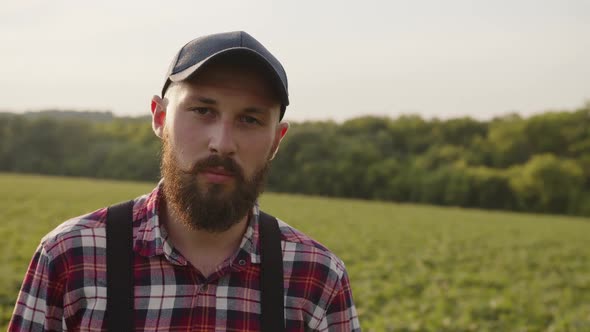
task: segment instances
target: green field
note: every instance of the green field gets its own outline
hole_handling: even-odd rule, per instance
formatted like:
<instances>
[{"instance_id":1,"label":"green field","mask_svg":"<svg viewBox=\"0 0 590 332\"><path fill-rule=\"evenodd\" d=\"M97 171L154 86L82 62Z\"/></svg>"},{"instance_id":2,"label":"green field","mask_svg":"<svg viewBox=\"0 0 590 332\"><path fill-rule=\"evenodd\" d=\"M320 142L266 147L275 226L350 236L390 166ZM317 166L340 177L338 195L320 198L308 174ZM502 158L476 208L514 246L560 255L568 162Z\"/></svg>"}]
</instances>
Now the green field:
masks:
<instances>
[{"instance_id":1,"label":"green field","mask_svg":"<svg viewBox=\"0 0 590 332\"><path fill-rule=\"evenodd\" d=\"M346 262L361 322L364 331L590 331L590 219L506 213L485 211L272 194L266 194L262 199L262 208L312 236L329 247ZM152 189L154 184L0 174L0 253L0 330L5 330L26 268L34 250L43 235L64 220L109 204L137 196Z\"/></svg>"}]
</instances>

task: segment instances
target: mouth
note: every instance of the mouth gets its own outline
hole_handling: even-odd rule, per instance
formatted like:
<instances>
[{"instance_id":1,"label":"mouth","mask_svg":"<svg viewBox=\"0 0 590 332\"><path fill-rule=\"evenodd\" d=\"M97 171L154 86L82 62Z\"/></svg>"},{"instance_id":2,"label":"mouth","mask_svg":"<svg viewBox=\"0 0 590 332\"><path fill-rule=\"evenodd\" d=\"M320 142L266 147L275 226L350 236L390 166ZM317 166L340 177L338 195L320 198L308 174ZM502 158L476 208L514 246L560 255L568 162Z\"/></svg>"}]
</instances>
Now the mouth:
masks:
<instances>
[{"instance_id":1,"label":"mouth","mask_svg":"<svg viewBox=\"0 0 590 332\"><path fill-rule=\"evenodd\" d=\"M224 168L219 166L220 167L213 167L207 168L201 171L201 174L206 178L207 182L214 183L223 183L231 181L235 178L235 174L229 171Z\"/></svg>"}]
</instances>

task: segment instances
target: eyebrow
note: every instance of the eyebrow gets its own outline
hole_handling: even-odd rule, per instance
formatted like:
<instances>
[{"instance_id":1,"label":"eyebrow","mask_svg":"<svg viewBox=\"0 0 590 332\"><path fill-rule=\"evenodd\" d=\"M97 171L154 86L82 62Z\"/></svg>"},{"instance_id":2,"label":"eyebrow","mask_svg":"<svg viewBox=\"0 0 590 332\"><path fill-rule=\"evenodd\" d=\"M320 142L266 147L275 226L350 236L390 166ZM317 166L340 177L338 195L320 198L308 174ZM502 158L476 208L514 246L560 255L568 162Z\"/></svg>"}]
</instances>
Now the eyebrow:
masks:
<instances>
[{"instance_id":1,"label":"eyebrow","mask_svg":"<svg viewBox=\"0 0 590 332\"><path fill-rule=\"evenodd\" d=\"M245 109L244 108L244 112L249 113L262 114L266 114L270 111L269 110L264 108L249 107Z\"/></svg>"},{"instance_id":2,"label":"eyebrow","mask_svg":"<svg viewBox=\"0 0 590 332\"><path fill-rule=\"evenodd\" d=\"M213 105L217 105L217 101L211 98L204 97L200 96L199 96L196 98L195 99L205 104Z\"/></svg>"}]
</instances>

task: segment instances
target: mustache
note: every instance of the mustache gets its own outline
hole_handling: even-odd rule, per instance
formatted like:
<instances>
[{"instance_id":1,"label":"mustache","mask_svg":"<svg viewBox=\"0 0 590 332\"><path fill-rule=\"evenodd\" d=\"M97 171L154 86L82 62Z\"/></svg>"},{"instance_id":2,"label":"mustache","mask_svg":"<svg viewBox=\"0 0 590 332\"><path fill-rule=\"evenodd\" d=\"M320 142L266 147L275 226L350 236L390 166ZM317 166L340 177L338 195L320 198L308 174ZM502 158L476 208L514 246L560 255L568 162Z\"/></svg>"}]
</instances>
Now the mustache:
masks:
<instances>
[{"instance_id":1,"label":"mustache","mask_svg":"<svg viewBox=\"0 0 590 332\"><path fill-rule=\"evenodd\" d=\"M198 161L192 166L190 170L184 172L188 174L195 175L207 169L211 168L222 167L226 171L231 173L240 178L243 178L243 173L242 169L235 160L229 157L222 157L218 155L211 155L205 158Z\"/></svg>"}]
</instances>

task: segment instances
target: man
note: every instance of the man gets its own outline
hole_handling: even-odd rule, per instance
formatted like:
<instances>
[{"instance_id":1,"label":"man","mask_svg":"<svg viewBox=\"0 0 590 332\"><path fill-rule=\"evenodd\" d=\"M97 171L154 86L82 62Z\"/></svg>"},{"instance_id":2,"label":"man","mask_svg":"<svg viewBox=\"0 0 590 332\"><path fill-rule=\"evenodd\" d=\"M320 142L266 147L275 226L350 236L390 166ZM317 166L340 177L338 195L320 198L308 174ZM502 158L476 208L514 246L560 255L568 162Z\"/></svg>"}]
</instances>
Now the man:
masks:
<instances>
[{"instance_id":1,"label":"man","mask_svg":"<svg viewBox=\"0 0 590 332\"><path fill-rule=\"evenodd\" d=\"M261 284L260 213L256 201L261 192L270 163L288 129L288 124L281 121L288 102L287 79L282 64L257 41L245 32L233 32L205 36L191 41L182 48L171 64L161 96L152 98L152 124L155 134L163 140L161 169L163 179L152 192L134 200L133 205L133 274L133 324L136 330L185 331L259 331L261 327ZM107 208L67 221L43 238L26 274L8 331L106 330L106 232ZM342 261L320 244L279 220L283 265L284 325L286 331L360 331L347 274Z\"/></svg>"}]
</instances>

